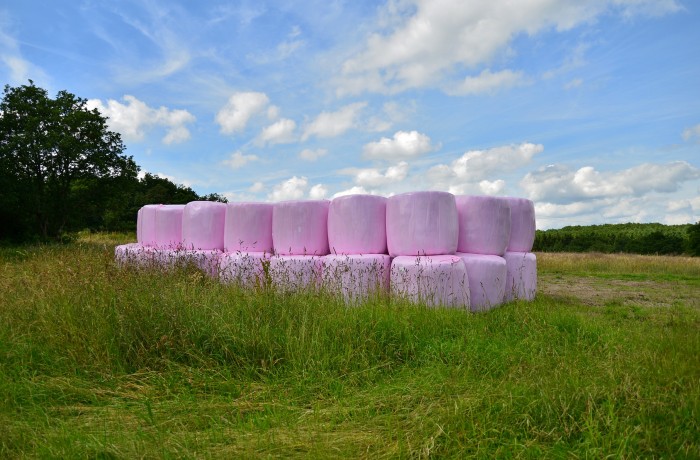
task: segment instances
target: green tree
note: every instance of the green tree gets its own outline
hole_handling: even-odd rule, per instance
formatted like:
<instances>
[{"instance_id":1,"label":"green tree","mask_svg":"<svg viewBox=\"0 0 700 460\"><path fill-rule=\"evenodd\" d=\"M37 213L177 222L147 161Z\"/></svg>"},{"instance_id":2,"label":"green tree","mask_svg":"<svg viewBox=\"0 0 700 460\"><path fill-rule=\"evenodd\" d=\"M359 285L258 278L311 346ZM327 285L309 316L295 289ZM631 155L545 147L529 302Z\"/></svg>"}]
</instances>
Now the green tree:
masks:
<instances>
[{"instance_id":1,"label":"green tree","mask_svg":"<svg viewBox=\"0 0 700 460\"><path fill-rule=\"evenodd\" d=\"M700 221L695 224L689 226L687 229L688 240L687 245L687 252L694 256L700 256Z\"/></svg>"},{"instance_id":2,"label":"green tree","mask_svg":"<svg viewBox=\"0 0 700 460\"><path fill-rule=\"evenodd\" d=\"M59 91L54 99L50 98L46 90L38 87L30 80L28 85L13 87L6 84L0 106L0 184L3 188L3 197L0 201L0 216L11 220L10 233L22 231L45 238L58 236L67 229L68 224L84 215L85 198L92 194L84 192L86 187L105 184L123 178L135 181L138 169L132 158L123 154L125 148L119 134L108 130L105 118L96 110L88 110L85 100L65 91ZM88 200L93 208L96 202Z\"/></svg>"}]
</instances>

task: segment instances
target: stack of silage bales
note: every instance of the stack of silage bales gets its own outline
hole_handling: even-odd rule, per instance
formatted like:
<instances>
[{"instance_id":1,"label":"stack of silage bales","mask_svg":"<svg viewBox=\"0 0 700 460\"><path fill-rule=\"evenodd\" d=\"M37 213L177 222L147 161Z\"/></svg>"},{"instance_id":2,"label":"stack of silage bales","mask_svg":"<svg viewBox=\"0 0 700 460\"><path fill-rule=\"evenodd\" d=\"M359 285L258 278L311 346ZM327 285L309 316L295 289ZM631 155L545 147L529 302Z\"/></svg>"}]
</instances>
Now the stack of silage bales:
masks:
<instances>
[{"instance_id":1,"label":"stack of silage bales","mask_svg":"<svg viewBox=\"0 0 700 460\"><path fill-rule=\"evenodd\" d=\"M145 205L137 215L137 243L119 246L114 250L118 262L132 260L141 265L147 262L165 266L184 261L192 262L209 274L249 287L266 277L276 288L292 291L323 286L342 295L348 303L359 303L375 293L387 292L424 305L476 310L486 310L515 299L533 299L536 291L536 257L531 252L535 231L534 203L526 199L479 196L455 196L449 193L424 191L401 194L387 198L369 195L351 195L329 200L290 201L277 203L236 203L192 202L185 205Z\"/></svg>"}]
</instances>

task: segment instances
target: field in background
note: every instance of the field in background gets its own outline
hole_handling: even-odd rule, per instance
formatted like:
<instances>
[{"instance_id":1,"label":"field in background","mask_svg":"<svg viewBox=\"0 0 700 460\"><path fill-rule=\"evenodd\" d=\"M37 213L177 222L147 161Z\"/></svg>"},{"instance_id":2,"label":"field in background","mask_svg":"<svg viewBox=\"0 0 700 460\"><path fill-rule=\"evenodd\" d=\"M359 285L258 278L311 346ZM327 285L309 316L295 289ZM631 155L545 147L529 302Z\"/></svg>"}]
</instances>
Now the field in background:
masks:
<instances>
[{"instance_id":1,"label":"field in background","mask_svg":"<svg viewBox=\"0 0 700 460\"><path fill-rule=\"evenodd\" d=\"M163 274L118 269L113 262L113 245L129 239L119 235L91 235L64 246L0 248L0 457L84 457L107 458L160 457L449 457L478 456L563 457L643 456L699 458L700 454L700 258L574 254L538 254L540 281L536 302L510 304L486 314L424 309L381 298L351 310L326 292L282 295L270 290L242 291L218 284L192 269Z\"/></svg>"}]
</instances>

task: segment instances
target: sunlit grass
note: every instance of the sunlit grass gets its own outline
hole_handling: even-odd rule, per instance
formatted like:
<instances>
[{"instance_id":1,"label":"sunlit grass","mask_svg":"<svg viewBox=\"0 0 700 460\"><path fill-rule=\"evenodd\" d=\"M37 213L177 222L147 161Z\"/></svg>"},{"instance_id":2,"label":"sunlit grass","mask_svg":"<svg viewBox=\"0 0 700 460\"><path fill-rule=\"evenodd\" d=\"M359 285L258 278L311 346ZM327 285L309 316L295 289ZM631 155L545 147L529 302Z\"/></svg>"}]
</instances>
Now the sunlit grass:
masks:
<instances>
[{"instance_id":1,"label":"sunlit grass","mask_svg":"<svg viewBox=\"0 0 700 460\"><path fill-rule=\"evenodd\" d=\"M117 268L113 261L113 244L129 240L122 236L82 235L75 244L2 249L0 261L0 457L89 457L112 458L157 457L430 457L498 456L551 457L700 457L700 361L700 314L680 301L665 309L611 302L600 308L587 307L573 298L565 302L541 294L533 303L513 303L483 314L420 307L381 297L351 309L330 293L311 291L293 295L259 287L248 291L219 283L190 267L166 273ZM542 273L673 274L686 279L699 274L696 259L623 256L537 254ZM679 288L693 289L694 284L679 282Z\"/></svg>"}]
</instances>

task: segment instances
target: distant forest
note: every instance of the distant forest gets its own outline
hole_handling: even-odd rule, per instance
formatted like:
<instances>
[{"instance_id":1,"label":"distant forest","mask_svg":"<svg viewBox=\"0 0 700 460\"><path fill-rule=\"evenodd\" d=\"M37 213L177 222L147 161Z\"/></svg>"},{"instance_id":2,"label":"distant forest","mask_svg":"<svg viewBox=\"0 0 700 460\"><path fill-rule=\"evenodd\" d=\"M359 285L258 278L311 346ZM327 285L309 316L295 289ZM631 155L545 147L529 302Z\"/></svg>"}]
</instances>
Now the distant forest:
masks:
<instances>
[{"instance_id":1,"label":"distant forest","mask_svg":"<svg viewBox=\"0 0 700 460\"><path fill-rule=\"evenodd\" d=\"M633 223L584 226L569 226L559 229L537 231L533 250L541 252L587 252L677 255L683 254L696 256L700 256L700 222L695 224L675 225L665 225L657 223L639 224Z\"/></svg>"}]
</instances>

